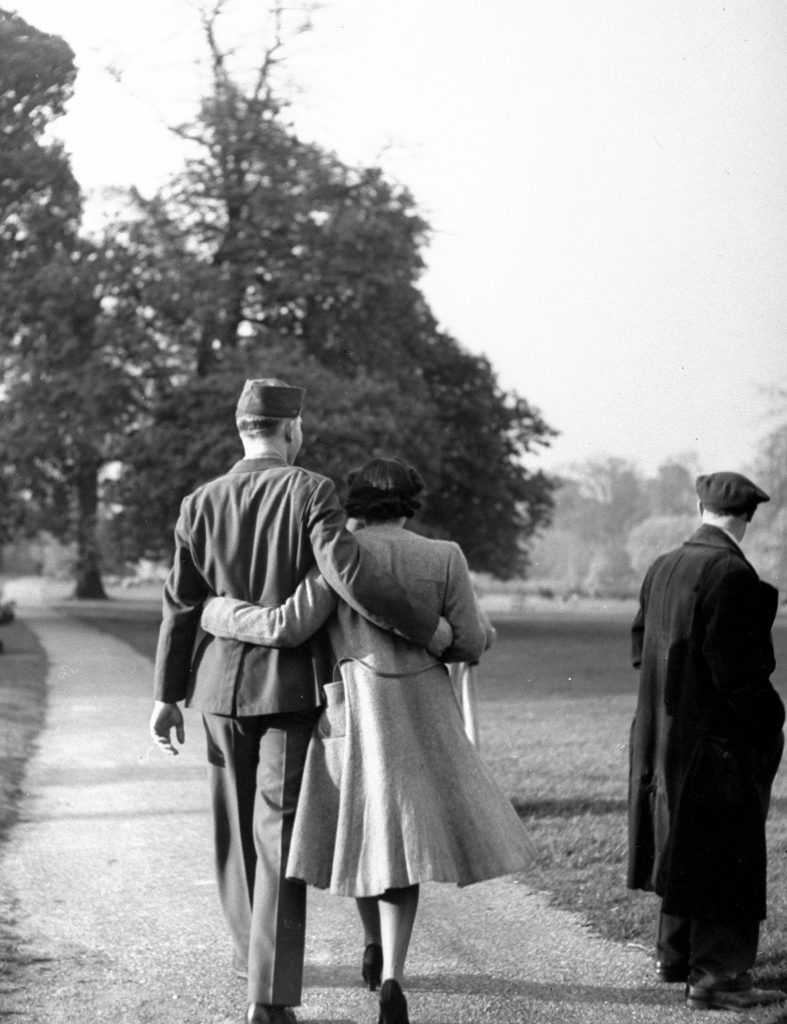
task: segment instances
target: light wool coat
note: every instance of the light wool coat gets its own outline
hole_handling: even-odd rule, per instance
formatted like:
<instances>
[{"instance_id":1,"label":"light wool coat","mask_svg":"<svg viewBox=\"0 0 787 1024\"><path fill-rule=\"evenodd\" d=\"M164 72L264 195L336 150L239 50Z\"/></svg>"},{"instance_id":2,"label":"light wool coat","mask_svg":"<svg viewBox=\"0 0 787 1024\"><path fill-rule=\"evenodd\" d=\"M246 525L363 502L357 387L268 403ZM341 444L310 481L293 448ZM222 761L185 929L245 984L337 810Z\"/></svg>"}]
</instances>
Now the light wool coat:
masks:
<instances>
[{"instance_id":1,"label":"light wool coat","mask_svg":"<svg viewBox=\"0 0 787 1024\"><path fill-rule=\"evenodd\" d=\"M366 896L430 880L465 884L527 869L536 854L516 813L465 734L458 704L445 665L420 647L374 624L344 602L338 602L323 581L312 573L284 606L270 610L221 598L207 607L202 623L207 630L251 642L298 644L327 619L335 666L333 681L325 683L326 707L316 726L309 749L288 864L288 875L345 896ZM406 583L411 595L451 622L455 636L450 658L477 661L486 646L487 633L478 610L464 556L457 544L430 540L388 524L368 527L357 534L358 542L381 566Z\"/></svg>"}]
</instances>

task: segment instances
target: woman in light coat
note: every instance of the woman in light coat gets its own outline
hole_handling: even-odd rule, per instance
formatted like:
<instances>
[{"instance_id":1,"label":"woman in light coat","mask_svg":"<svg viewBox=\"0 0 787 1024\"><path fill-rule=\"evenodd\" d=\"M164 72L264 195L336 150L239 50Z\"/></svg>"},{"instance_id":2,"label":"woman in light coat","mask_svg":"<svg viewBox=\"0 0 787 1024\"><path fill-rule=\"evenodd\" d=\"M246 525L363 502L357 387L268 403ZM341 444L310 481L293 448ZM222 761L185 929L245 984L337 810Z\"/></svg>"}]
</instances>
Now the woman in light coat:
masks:
<instances>
[{"instance_id":1,"label":"woman in light coat","mask_svg":"<svg viewBox=\"0 0 787 1024\"><path fill-rule=\"evenodd\" d=\"M520 820L467 737L446 666L423 649L367 619L337 597L317 573L307 575L285 606L266 608L226 598L211 599L203 612L203 627L213 634L271 646L296 646L327 622L336 667L333 681L324 685L326 705L314 731L307 758L288 863L288 876L356 899L367 936L363 975L373 989L381 969L380 1018L384 1024L407 1024L407 1007L401 984L422 881L469 883L525 870L536 856ZM427 539L402 528L418 506L423 483L417 472L396 459L372 459L350 478L347 513L365 524L356 537L378 562L451 623L455 638L445 660L477 662L490 638L478 610L464 554L454 542Z\"/></svg>"}]
</instances>

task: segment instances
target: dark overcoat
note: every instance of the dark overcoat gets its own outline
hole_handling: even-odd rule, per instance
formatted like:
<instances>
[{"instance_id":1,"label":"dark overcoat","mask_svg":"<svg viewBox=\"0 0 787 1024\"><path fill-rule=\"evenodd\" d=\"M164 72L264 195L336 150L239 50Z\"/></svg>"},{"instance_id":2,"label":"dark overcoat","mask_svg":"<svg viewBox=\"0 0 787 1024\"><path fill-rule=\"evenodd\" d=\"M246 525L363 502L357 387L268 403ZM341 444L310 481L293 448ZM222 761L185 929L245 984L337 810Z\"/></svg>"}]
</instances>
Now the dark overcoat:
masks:
<instances>
[{"instance_id":1,"label":"dark overcoat","mask_svg":"<svg viewBox=\"0 0 787 1024\"><path fill-rule=\"evenodd\" d=\"M662 910L670 915L716 919L763 919L765 915L766 862L765 827L770 791L783 746L784 707L769 679L775 665L770 632L779 599L776 589L762 582L733 539L716 526L703 525L683 546L660 557L646 573L633 630L633 663L641 669L638 701L630 739L629 832L628 887L654 891L663 899Z\"/></svg>"}]
</instances>

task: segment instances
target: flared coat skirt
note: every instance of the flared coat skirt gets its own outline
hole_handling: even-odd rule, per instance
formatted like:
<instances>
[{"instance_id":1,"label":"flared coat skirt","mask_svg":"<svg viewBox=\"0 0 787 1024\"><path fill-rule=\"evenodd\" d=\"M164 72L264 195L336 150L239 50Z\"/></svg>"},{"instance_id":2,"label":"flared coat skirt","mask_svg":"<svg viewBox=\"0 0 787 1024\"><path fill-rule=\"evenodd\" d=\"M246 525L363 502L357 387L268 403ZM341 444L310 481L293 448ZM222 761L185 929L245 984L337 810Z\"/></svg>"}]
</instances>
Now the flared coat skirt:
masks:
<instances>
[{"instance_id":1,"label":"flared coat skirt","mask_svg":"<svg viewBox=\"0 0 787 1024\"><path fill-rule=\"evenodd\" d=\"M467 884L528 869L537 855L517 814L466 735L455 693L446 669L436 665L418 674L395 676L382 674L354 659L340 663L341 680L325 686L327 704L316 725L309 747L288 862L287 875L342 896L375 896L389 889L431 881Z\"/></svg>"}]
</instances>

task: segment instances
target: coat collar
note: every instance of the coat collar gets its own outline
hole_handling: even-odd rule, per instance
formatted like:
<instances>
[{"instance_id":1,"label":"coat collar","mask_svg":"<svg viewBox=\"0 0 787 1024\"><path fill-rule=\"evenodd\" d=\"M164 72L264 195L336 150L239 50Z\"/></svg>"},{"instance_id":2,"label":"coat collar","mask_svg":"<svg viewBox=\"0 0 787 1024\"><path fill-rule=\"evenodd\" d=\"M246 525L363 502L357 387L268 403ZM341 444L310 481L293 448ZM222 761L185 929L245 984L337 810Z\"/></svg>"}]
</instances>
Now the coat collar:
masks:
<instances>
[{"instance_id":1,"label":"coat collar","mask_svg":"<svg viewBox=\"0 0 787 1024\"><path fill-rule=\"evenodd\" d=\"M704 523L684 544L689 545L695 545L711 547L737 554L741 560L755 575L759 581L761 605L764 617L770 627L773 623L779 606L779 594L778 589L766 582L760 580L756 569L748 560L739 546L720 528Z\"/></svg>"},{"instance_id":2,"label":"coat collar","mask_svg":"<svg viewBox=\"0 0 787 1024\"><path fill-rule=\"evenodd\" d=\"M689 545L705 546L727 551L735 554L747 565L756 572L739 545L722 529L705 522L684 544Z\"/></svg>"},{"instance_id":3,"label":"coat collar","mask_svg":"<svg viewBox=\"0 0 787 1024\"><path fill-rule=\"evenodd\" d=\"M289 465L284 458L274 455L261 457L251 458L244 458L233 465L229 472L232 473L243 473L258 472L269 469L279 467L286 467Z\"/></svg>"},{"instance_id":4,"label":"coat collar","mask_svg":"<svg viewBox=\"0 0 787 1024\"><path fill-rule=\"evenodd\" d=\"M704 522L685 543L690 544L708 546L730 550L745 558L739 545L722 529Z\"/></svg>"}]
</instances>

